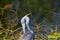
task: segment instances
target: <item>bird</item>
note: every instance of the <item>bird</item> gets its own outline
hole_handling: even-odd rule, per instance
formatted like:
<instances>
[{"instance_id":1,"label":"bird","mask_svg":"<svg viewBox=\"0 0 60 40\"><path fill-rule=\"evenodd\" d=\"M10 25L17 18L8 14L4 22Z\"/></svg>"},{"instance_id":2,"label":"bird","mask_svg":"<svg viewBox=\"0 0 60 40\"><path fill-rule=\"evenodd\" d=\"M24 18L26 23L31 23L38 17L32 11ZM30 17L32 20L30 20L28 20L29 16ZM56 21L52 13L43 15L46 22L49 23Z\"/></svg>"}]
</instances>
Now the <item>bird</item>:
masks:
<instances>
[{"instance_id":1,"label":"bird","mask_svg":"<svg viewBox=\"0 0 60 40\"><path fill-rule=\"evenodd\" d=\"M28 16L32 13L30 13L22 17L21 22L22 27L23 31L23 38L22 36L20 40L34 40L34 33L31 29L29 25L30 19ZM29 31L26 31L26 27L27 29Z\"/></svg>"},{"instance_id":2,"label":"bird","mask_svg":"<svg viewBox=\"0 0 60 40\"><path fill-rule=\"evenodd\" d=\"M28 14L23 17L22 16L21 23L23 31L24 34L25 32L26 26L30 32L33 33L33 31L29 28L29 24L30 18L28 16L32 13L30 13Z\"/></svg>"}]
</instances>

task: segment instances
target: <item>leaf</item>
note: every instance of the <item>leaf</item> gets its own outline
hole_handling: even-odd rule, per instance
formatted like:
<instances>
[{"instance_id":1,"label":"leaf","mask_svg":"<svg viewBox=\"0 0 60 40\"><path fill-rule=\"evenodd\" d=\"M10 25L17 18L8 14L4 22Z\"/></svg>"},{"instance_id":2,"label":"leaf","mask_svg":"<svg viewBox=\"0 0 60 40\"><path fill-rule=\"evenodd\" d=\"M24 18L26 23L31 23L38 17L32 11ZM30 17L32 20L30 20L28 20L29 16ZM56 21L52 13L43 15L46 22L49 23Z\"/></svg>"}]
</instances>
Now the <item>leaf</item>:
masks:
<instances>
[{"instance_id":1,"label":"leaf","mask_svg":"<svg viewBox=\"0 0 60 40\"><path fill-rule=\"evenodd\" d=\"M4 6L3 9L6 10L7 10L13 6L13 4L8 4Z\"/></svg>"},{"instance_id":2,"label":"leaf","mask_svg":"<svg viewBox=\"0 0 60 40\"><path fill-rule=\"evenodd\" d=\"M0 35L2 35L2 33L4 32L0 31Z\"/></svg>"}]
</instances>

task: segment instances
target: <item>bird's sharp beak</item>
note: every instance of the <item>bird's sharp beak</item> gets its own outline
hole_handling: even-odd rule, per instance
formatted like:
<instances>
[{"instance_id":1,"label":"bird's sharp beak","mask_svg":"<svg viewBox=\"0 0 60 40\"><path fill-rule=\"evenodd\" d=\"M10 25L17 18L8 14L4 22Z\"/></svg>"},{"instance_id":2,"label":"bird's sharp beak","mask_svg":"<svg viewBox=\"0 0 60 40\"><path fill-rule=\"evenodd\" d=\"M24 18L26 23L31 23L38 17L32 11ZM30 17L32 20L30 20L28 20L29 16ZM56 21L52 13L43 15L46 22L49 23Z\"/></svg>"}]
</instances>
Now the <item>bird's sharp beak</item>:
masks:
<instances>
[{"instance_id":1,"label":"bird's sharp beak","mask_svg":"<svg viewBox=\"0 0 60 40\"><path fill-rule=\"evenodd\" d=\"M30 14L27 14L28 17L31 13L28 13Z\"/></svg>"}]
</instances>

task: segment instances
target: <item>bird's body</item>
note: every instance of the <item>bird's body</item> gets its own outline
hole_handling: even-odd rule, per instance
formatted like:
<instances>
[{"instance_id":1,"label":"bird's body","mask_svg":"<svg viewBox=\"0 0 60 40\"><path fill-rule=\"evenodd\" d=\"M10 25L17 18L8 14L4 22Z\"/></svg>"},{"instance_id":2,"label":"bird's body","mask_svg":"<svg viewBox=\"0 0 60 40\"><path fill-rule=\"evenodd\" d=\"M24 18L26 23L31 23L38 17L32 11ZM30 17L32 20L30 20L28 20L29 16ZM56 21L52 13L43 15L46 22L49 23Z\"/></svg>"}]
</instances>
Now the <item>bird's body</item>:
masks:
<instances>
[{"instance_id":1,"label":"bird's body","mask_svg":"<svg viewBox=\"0 0 60 40\"><path fill-rule=\"evenodd\" d=\"M24 34L20 37L19 38L18 40L34 40L34 35L29 32Z\"/></svg>"},{"instance_id":2,"label":"bird's body","mask_svg":"<svg viewBox=\"0 0 60 40\"><path fill-rule=\"evenodd\" d=\"M22 17L21 22L22 27L24 35L23 33L23 37L20 38L23 40L34 40L34 33L31 29L29 25L30 21L30 17L29 19L28 15L24 15L26 16ZM27 32L26 30L27 27Z\"/></svg>"}]
</instances>

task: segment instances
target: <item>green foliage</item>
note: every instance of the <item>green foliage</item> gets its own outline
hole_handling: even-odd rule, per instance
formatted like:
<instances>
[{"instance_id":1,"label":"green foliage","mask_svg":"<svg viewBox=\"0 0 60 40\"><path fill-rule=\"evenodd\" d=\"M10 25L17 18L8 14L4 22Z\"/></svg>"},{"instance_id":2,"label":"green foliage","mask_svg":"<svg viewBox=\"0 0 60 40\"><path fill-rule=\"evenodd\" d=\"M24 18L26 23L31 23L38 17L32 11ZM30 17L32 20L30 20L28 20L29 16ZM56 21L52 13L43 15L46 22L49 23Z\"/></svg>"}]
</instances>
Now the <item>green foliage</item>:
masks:
<instances>
[{"instance_id":1,"label":"green foliage","mask_svg":"<svg viewBox=\"0 0 60 40\"><path fill-rule=\"evenodd\" d=\"M57 35L48 35L48 39L53 39L58 40L56 39L60 38L60 33L55 34Z\"/></svg>"}]
</instances>

